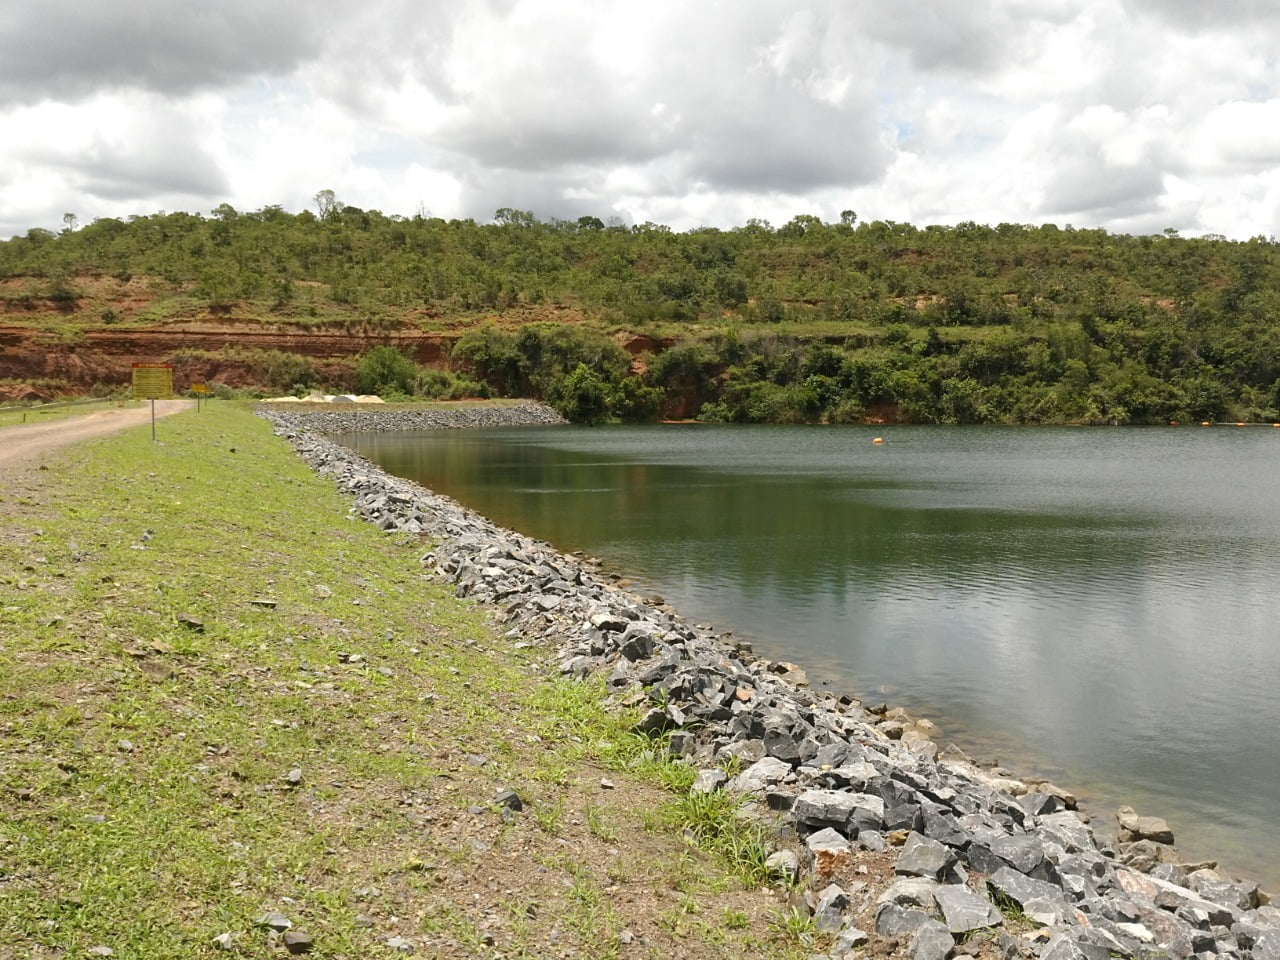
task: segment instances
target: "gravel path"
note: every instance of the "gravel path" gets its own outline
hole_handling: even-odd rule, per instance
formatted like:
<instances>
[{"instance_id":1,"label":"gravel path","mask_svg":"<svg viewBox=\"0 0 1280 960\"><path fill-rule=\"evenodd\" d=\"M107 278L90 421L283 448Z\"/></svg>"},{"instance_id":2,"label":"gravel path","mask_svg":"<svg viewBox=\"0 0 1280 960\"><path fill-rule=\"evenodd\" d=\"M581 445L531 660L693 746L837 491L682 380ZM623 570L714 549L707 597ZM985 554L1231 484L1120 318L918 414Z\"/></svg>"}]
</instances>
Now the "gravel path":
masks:
<instances>
[{"instance_id":1,"label":"gravel path","mask_svg":"<svg viewBox=\"0 0 1280 960\"><path fill-rule=\"evenodd\" d=\"M44 459L49 453L89 438L103 435L149 422L152 413L148 405L135 408L116 408L34 424L22 424L0 429L0 481L6 481ZM189 400L158 400L156 404L156 417L161 418L189 408L194 404Z\"/></svg>"}]
</instances>

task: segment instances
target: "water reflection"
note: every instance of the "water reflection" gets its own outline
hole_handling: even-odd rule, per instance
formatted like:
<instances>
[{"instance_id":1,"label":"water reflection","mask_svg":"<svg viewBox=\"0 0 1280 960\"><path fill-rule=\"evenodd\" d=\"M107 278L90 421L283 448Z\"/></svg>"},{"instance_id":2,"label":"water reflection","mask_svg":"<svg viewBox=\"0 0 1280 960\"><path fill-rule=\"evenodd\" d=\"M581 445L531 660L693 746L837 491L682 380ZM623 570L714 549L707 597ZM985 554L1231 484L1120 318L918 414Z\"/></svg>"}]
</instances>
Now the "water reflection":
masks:
<instances>
[{"instance_id":1,"label":"water reflection","mask_svg":"<svg viewBox=\"0 0 1280 960\"><path fill-rule=\"evenodd\" d=\"M1271 682L1280 669L1275 584L1280 573L1280 518L1272 507L1280 438L1258 431L898 430L878 449L864 429L699 428L539 429L535 430L359 437L356 446L383 466L457 498L494 519L570 550L585 549L650 584L694 619L730 627L773 655L799 660L832 683L925 709L961 738L1039 761L1055 775L1169 817L1189 853L1216 854L1229 845L1253 873L1271 876L1280 860L1280 759L1266 735L1280 722L1280 701Z\"/></svg>"}]
</instances>

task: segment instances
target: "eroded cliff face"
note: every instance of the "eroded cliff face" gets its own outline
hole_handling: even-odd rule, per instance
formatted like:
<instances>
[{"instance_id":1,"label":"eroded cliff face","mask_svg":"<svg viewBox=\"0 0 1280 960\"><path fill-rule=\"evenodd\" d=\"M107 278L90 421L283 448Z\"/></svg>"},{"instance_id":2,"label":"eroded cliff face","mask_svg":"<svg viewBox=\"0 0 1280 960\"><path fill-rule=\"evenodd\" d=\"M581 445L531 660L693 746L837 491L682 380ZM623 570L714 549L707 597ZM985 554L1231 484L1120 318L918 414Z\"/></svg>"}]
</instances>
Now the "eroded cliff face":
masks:
<instances>
[{"instance_id":1,"label":"eroded cliff face","mask_svg":"<svg viewBox=\"0 0 1280 960\"><path fill-rule=\"evenodd\" d=\"M192 320L145 328L104 325L61 332L32 325L0 324L0 382L0 402L29 399L48 399L57 394L82 394L96 387L116 387L130 383L133 362L173 362L175 389L183 390L196 381L233 387L267 387L261 373L262 354L277 351L307 358L320 382L337 390L353 389L355 359L377 345L396 346L423 368L451 369L450 353L461 332L425 332L406 327L388 331L353 332L229 319ZM619 339L632 358L632 372L643 375L647 355L674 346L673 340L658 340L642 335L629 335ZM701 401L692 395L683 404L677 399L672 416L692 417Z\"/></svg>"},{"instance_id":2,"label":"eroded cliff face","mask_svg":"<svg viewBox=\"0 0 1280 960\"><path fill-rule=\"evenodd\" d=\"M129 383L133 362L173 362L175 386L179 391L195 381L237 387L262 386L260 359L262 352L278 351L308 358L321 381L339 388L351 388L354 359L378 344L397 346L422 366L445 367L456 335L399 331L370 334L307 330L246 324L184 323L149 329L96 328L61 334L26 326L0 325L0 379L35 385L38 392L82 393L96 386L117 386Z\"/></svg>"}]
</instances>

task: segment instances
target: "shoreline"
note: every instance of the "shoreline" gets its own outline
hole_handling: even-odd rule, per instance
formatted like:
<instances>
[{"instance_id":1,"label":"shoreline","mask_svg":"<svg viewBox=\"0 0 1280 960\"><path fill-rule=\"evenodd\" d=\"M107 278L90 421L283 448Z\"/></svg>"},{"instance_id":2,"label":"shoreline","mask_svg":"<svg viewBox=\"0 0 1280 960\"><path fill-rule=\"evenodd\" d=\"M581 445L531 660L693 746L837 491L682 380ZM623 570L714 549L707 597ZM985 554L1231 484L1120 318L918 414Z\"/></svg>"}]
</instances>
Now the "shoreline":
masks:
<instances>
[{"instance_id":1,"label":"shoreline","mask_svg":"<svg viewBox=\"0 0 1280 960\"><path fill-rule=\"evenodd\" d=\"M756 658L748 646L690 625L669 608L648 603L608 583L592 565L496 525L451 500L390 475L318 433L529 425L563 422L544 407L533 403L501 407L412 410L309 411L257 408L315 471L333 476L341 491L356 498L353 511L385 530L422 534L437 541L423 565L455 584L457 594L489 605L508 628L547 652L547 668L578 677L604 675L611 690L650 704L640 730L669 736L672 749L700 770L697 790L737 792L752 810L780 818L795 848L775 853L811 886L813 916L828 916L838 929L852 909L850 890L828 895L831 880L853 885L849 875L863 855L897 855L898 883L875 892L875 933L911 939L913 952L941 927L953 936L990 927L1004 930L1006 956L1148 956L1157 949L1177 958L1209 952L1222 956L1280 957L1280 913L1255 883L1231 880L1206 864L1180 864L1164 822L1134 815L1122 821L1122 843L1099 841L1069 793L1041 780L1019 779L943 753L928 735L928 721L915 721L900 709L866 708L854 698L810 690L801 667ZM1034 936L1014 933L990 902L1011 903L1043 928Z\"/></svg>"}]
</instances>

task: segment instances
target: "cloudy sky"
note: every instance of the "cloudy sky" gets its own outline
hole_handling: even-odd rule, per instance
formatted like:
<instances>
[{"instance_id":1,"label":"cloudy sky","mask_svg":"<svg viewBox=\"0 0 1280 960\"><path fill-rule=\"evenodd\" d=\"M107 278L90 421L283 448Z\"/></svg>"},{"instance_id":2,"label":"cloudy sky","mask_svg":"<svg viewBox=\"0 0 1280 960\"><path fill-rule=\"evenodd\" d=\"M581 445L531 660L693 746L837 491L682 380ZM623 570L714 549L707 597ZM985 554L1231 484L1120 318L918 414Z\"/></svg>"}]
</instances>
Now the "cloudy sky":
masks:
<instances>
[{"instance_id":1,"label":"cloudy sky","mask_svg":"<svg viewBox=\"0 0 1280 960\"><path fill-rule=\"evenodd\" d=\"M504 205L566 219L588 214L672 225L736 227L754 216L780 225L801 212L834 221L849 208L861 218L947 224L965 221L1075 224L1132 233L1217 233L1238 239L1280 233L1280 7L1274 0L562 0L35 0L0 0L0 237L97 218L179 210L206 213L225 202L240 210L311 208L317 191L331 188L344 203L394 214L488 219Z\"/></svg>"}]
</instances>

